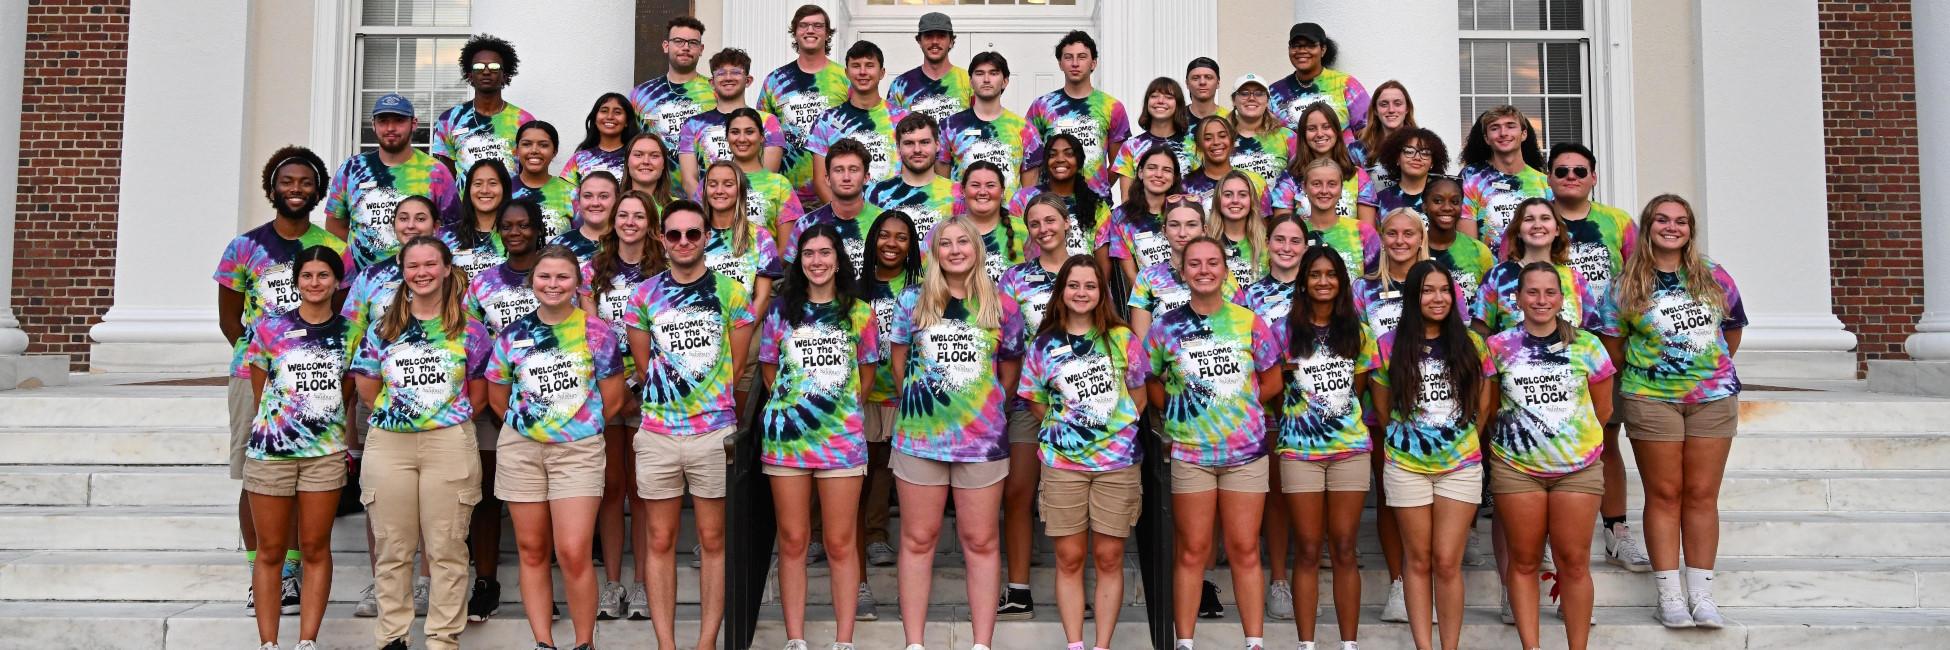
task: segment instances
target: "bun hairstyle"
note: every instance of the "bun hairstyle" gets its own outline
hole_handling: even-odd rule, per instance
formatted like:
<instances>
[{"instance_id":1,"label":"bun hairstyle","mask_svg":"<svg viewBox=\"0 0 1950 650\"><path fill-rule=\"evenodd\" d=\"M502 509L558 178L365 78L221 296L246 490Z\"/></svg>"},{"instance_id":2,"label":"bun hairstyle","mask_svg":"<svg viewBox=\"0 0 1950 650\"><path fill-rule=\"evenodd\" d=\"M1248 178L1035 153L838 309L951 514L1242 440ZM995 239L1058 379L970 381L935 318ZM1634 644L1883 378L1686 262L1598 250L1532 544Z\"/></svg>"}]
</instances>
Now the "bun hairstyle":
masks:
<instances>
[{"instance_id":1,"label":"bun hairstyle","mask_svg":"<svg viewBox=\"0 0 1950 650\"><path fill-rule=\"evenodd\" d=\"M439 319L446 335L450 337L458 336L465 332L468 317L465 308L465 293L470 281L466 272L454 264L452 251L441 241L434 237L422 235L413 238L403 245L398 255L404 274L407 254L417 248L427 247L437 251L447 272L435 294L439 303ZM410 309L411 291L404 288L396 292L379 323L379 337L385 341L393 341L406 329L414 318Z\"/></svg>"}]
</instances>

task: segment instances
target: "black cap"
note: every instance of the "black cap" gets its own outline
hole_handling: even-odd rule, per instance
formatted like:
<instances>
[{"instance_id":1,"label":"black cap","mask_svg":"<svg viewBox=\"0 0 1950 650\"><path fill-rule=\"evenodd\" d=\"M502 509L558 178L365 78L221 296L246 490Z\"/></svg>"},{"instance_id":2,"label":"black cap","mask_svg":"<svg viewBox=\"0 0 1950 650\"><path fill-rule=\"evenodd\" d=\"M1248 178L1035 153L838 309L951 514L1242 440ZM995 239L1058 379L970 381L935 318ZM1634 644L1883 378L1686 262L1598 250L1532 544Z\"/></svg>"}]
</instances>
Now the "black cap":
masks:
<instances>
[{"instance_id":1,"label":"black cap","mask_svg":"<svg viewBox=\"0 0 1950 650\"><path fill-rule=\"evenodd\" d=\"M1191 60L1186 69L1187 74L1197 69L1204 68L1212 70L1215 75L1220 74L1220 69L1218 64L1213 58L1201 56Z\"/></svg>"},{"instance_id":2,"label":"black cap","mask_svg":"<svg viewBox=\"0 0 1950 650\"><path fill-rule=\"evenodd\" d=\"M1289 33L1289 46L1303 40L1318 43L1325 44L1327 39L1323 29L1318 24L1310 22L1294 24Z\"/></svg>"}]
</instances>

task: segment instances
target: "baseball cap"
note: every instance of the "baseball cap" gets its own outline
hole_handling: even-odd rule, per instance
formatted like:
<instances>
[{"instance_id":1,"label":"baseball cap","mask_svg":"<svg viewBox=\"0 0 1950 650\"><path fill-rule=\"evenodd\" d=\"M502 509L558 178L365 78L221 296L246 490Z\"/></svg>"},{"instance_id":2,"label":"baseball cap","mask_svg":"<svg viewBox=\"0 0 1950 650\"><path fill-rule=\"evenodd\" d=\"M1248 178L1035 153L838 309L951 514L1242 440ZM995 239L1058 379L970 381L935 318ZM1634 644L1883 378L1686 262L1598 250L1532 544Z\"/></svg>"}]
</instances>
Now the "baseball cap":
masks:
<instances>
[{"instance_id":1,"label":"baseball cap","mask_svg":"<svg viewBox=\"0 0 1950 650\"><path fill-rule=\"evenodd\" d=\"M931 12L922 16L919 20L917 34L925 34L931 32L945 32L952 35L954 31L950 17L940 12Z\"/></svg>"},{"instance_id":2,"label":"baseball cap","mask_svg":"<svg viewBox=\"0 0 1950 650\"><path fill-rule=\"evenodd\" d=\"M1271 88L1264 78L1254 73L1249 72L1237 78L1233 87L1233 93L1237 93L1245 86L1249 84L1257 84L1263 89Z\"/></svg>"},{"instance_id":3,"label":"baseball cap","mask_svg":"<svg viewBox=\"0 0 1950 650\"><path fill-rule=\"evenodd\" d=\"M1213 58L1201 56L1191 60L1187 67L1187 74L1196 69L1205 68L1212 70L1216 76L1220 71L1218 63Z\"/></svg>"},{"instance_id":4,"label":"baseball cap","mask_svg":"<svg viewBox=\"0 0 1950 650\"><path fill-rule=\"evenodd\" d=\"M1320 25L1310 22L1304 22L1293 25L1289 33L1289 45L1305 40L1317 43L1325 44L1327 39L1323 29Z\"/></svg>"},{"instance_id":5,"label":"baseball cap","mask_svg":"<svg viewBox=\"0 0 1950 650\"><path fill-rule=\"evenodd\" d=\"M372 117L389 114L403 116L411 118L416 117L414 108L410 101L398 93L389 93L382 96L375 101L371 113Z\"/></svg>"}]
</instances>

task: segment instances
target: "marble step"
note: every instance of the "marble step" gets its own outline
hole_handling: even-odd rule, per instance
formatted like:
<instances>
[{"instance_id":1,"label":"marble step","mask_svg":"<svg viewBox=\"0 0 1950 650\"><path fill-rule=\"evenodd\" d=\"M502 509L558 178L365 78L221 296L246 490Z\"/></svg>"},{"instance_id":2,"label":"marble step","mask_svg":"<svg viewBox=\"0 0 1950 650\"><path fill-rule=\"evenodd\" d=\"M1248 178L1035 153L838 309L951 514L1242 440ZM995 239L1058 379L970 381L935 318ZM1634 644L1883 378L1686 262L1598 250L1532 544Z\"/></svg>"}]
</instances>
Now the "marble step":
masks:
<instances>
[{"instance_id":1,"label":"marble step","mask_svg":"<svg viewBox=\"0 0 1950 650\"><path fill-rule=\"evenodd\" d=\"M0 465L207 465L228 467L229 432L218 421L218 425L131 428L115 427L62 427L0 428Z\"/></svg>"},{"instance_id":2,"label":"marble step","mask_svg":"<svg viewBox=\"0 0 1950 650\"><path fill-rule=\"evenodd\" d=\"M250 573L238 552L46 551L0 555L0 600L91 601L170 601L175 600L240 601ZM1716 574L1716 596L1721 605L1741 607L1950 607L1950 559L1751 559L1737 558L1720 561ZM1598 606L1639 606L1655 601L1649 576L1630 573L1596 559L1591 563ZM365 554L335 552L332 602L355 602L371 580ZM965 572L960 555L944 554L937 558L931 590L931 602L965 601ZM1495 603L1501 590L1492 565L1464 567L1468 603ZM1363 604L1380 605L1387 595L1387 574L1380 556L1362 557ZM898 601L895 567L869 567L867 578L879 601L887 605ZM1034 598L1054 617L1054 568L1033 567L1030 582ZM827 565L808 567L808 603L829 604L832 593ZM500 578L503 602L519 602L517 559L513 553L502 555ZM679 554L678 602L697 603L697 571L689 567L689 553ZM1219 586L1223 603L1236 601L1230 571L1223 567L1208 572L1207 578ZM1134 556L1127 557L1125 593L1129 603L1143 602ZM1329 569L1321 570L1321 594L1329 594ZM554 577L556 600L564 600L559 570ZM633 572L625 568L624 578L631 581Z\"/></svg>"},{"instance_id":3,"label":"marble step","mask_svg":"<svg viewBox=\"0 0 1950 650\"><path fill-rule=\"evenodd\" d=\"M131 430L155 427L185 427L222 426L228 421L226 388L218 386L72 385L39 389L7 391L0 395L0 427L38 427L45 428L112 427Z\"/></svg>"},{"instance_id":4,"label":"marble step","mask_svg":"<svg viewBox=\"0 0 1950 650\"><path fill-rule=\"evenodd\" d=\"M1652 648L1675 647L1726 650L1794 647L1823 649L1939 647L1950 609L1723 608L1728 624L1724 630L1667 630L1653 621L1650 608L1606 608L1593 612L1600 623L1592 629L1592 648ZM211 604L188 602L156 604L0 602L0 629L10 630L0 648L72 647L161 650L253 647L258 640L255 623L231 603ZM462 638L467 647L515 648L532 646L532 635L520 612L505 610L498 617L469 626ZM1053 616L1034 620L997 623L992 644L998 648L1059 648L1066 640ZM373 619L352 618L349 604L329 607L318 641L323 648L371 647ZM933 648L964 648L974 642L965 607L931 607L924 639ZM1469 608L1464 617L1463 644L1480 647L1508 647L1517 642L1516 629L1497 620L1495 608ZM1377 607L1364 608L1360 639L1367 647L1388 648L1413 647L1408 625L1379 622ZM654 639L648 621L599 621L595 638L605 647L653 647ZM877 622L857 624L853 640L859 648L899 648L905 642L899 617L888 609ZM1195 637L1204 647L1236 647L1243 632L1236 618L1199 621ZM1113 646L1120 649L1149 647L1142 609L1126 608L1119 617ZM831 610L809 607L805 635L813 648L823 647L835 637ZM764 609L753 648L774 648L783 645L785 629L777 607ZM1273 622L1264 627L1268 647L1293 647L1297 634L1291 623ZM676 630L681 645L696 639L698 608L679 606ZM1544 647L1564 647L1563 631L1554 618L1545 618L1541 630ZM296 641L297 617L285 616L279 638L287 647ZM563 619L551 628L558 642L572 642L572 623ZM1335 625L1319 625L1319 641L1337 641Z\"/></svg>"},{"instance_id":5,"label":"marble step","mask_svg":"<svg viewBox=\"0 0 1950 650\"><path fill-rule=\"evenodd\" d=\"M0 505L71 506L219 506L236 503L242 483L229 478L226 467L218 465L0 465Z\"/></svg>"}]
</instances>

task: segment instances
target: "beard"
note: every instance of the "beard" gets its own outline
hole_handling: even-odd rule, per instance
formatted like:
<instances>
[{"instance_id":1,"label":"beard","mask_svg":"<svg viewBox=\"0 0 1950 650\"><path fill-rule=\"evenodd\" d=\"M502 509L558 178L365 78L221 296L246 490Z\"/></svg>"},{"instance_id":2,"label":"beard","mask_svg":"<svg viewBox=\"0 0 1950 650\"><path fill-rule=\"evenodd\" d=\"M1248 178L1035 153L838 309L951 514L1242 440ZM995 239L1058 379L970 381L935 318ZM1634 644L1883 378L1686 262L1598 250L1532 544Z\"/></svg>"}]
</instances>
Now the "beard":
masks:
<instances>
[{"instance_id":1,"label":"beard","mask_svg":"<svg viewBox=\"0 0 1950 650\"><path fill-rule=\"evenodd\" d=\"M284 200L273 201L273 207L280 218L308 219L310 214L321 200L320 194L314 193L298 208L292 210Z\"/></svg>"}]
</instances>

